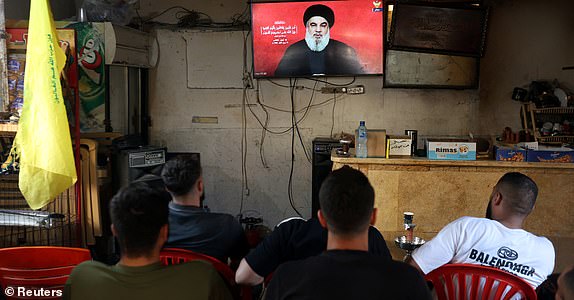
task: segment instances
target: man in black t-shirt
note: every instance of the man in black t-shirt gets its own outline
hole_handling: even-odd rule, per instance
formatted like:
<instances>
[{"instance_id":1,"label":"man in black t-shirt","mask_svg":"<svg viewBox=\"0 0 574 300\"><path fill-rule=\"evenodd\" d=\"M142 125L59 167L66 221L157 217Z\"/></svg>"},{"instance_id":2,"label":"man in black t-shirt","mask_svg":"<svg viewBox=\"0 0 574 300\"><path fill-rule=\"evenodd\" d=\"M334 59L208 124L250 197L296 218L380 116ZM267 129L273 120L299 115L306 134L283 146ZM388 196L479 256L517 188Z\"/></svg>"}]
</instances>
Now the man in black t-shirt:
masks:
<instances>
[{"instance_id":1,"label":"man in black t-shirt","mask_svg":"<svg viewBox=\"0 0 574 300\"><path fill-rule=\"evenodd\" d=\"M431 296L423 278L417 270L407 264L373 255L368 252L368 227L375 222L376 210L374 206L374 191L365 174L348 166L344 166L330 174L323 183L319 195L321 209L318 213L318 219L321 225L328 229L327 250L320 255L301 260L284 263L275 271L265 296L267 300L292 299L359 299L364 300L377 299L405 299L430 300Z\"/></svg>"},{"instance_id":2,"label":"man in black t-shirt","mask_svg":"<svg viewBox=\"0 0 574 300\"><path fill-rule=\"evenodd\" d=\"M296 260L318 255L325 251L327 243L327 230L323 228L316 218L308 220L297 218L292 218L284 221L277 225L271 234L264 240L242 260L236 274L236 282L240 284L253 285L259 284L281 264L288 261ZM380 232L375 227L369 226L369 253L379 256L387 260L391 260L392 258L384 239Z\"/></svg>"}]
</instances>

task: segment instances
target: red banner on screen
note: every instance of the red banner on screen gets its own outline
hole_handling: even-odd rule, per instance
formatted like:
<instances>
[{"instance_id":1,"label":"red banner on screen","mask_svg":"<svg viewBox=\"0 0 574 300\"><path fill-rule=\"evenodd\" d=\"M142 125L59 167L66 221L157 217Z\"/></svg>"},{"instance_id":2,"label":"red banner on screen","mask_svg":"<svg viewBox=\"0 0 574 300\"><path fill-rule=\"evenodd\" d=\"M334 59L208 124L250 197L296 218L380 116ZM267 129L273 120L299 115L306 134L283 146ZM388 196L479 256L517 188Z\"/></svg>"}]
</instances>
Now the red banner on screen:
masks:
<instances>
[{"instance_id":1,"label":"red banner on screen","mask_svg":"<svg viewBox=\"0 0 574 300\"><path fill-rule=\"evenodd\" d=\"M253 54L254 72L255 77L288 77L275 74L277 67L288 47L297 42L305 39L306 29L303 18L305 11L312 5L320 4L330 7L334 13L334 22L329 29L330 37L330 44L334 44L338 41L345 44L354 50L361 70L355 74L319 74L324 76L335 75L357 75L382 74L383 68L383 1L361 0L346 0L342 1L290 2L252 3ZM312 73L300 73L290 77L301 77L317 75Z\"/></svg>"}]
</instances>

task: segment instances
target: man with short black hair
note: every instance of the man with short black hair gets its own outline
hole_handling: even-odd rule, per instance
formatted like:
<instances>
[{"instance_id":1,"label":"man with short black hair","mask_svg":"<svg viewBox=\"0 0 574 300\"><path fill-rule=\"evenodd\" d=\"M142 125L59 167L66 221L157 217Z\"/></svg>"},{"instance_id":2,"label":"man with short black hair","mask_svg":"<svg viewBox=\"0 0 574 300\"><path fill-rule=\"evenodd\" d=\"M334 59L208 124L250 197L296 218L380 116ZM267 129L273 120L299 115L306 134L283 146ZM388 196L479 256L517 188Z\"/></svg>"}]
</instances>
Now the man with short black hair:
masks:
<instances>
[{"instance_id":1,"label":"man with short black hair","mask_svg":"<svg viewBox=\"0 0 574 300\"><path fill-rule=\"evenodd\" d=\"M169 161L164 165L161 176L168 192L172 195L172 200L169 204L169 222L170 228L168 240L165 247L180 248L208 255L227 263L229 258L239 261L249 250L248 242L242 227L234 217L228 214L208 212L203 206L202 197L204 189L202 173L202 169L199 160L191 156L181 155Z\"/></svg>"},{"instance_id":2,"label":"man with short black hair","mask_svg":"<svg viewBox=\"0 0 574 300\"><path fill-rule=\"evenodd\" d=\"M346 166L333 171L322 184L319 195L321 207L317 215L322 226L326 227L328 232L327 251L319 255L302 260L283 263L274 274L266 294L266 299L360 299L364 300L375 299L430 299L430 294L422 277L417 270L404 263L388 259L368 253L368 229L370 224L374 224L376 213L374 207L374 191L366 176L359 171Z\"/></svg>"},{"instance_id":3,"label":"man with short black hair","mask_svg":"<svg viewBox=\"0 0 574 300\"><path fill-rule=\"evenodd\" d=\"M570 266L563 271L558 278L557 283L556 300L574 300L574 266Z\"/></svg>"},{"instance_id":4,"label":"man with short black hair","mask_svg":"<svg viewBox=\"0 0 574 300\"><path fill-rule=\"evenodd\" d=\"M534 181L526 175L516 172L511 172L502 176L492 191L486 213L486 218L462 217L445 226L434 238L418 249L414 251L410 263L426 274L446 263L470 263L496 267L523 278L535 288L543 282L553 271L555 254L552 243L544 237L540 237L528 232L523 229L524 222L534 207L538 193L538 189Z\"/></svg>"},{"instance_id":5,"label":"man with short black hair","mask_svg":"<svg viewBox=\"0 0 574 300\"><path fill-rule=\"evenodd\" d=\"M303 22L306 34L305 39L299 41L288 47L277 67L274 74L276 76L289 76L320 75L324 74L333 75L352 75L365 73L354 49L346 44L330 38L330 32L335 22L335 16L333 10L329 7L321 4L317 4L308 7L303 16Z\"/></svg>"},{"instance_id":6,"label":"man with short black hair","mask_svg":"<svg viewBox=\"0 0 574 300\"><path fill-rule=\"evenodd\" d=\"M85 262L74 268L66 284L64 291L64 299L104 299L108 300L119 299L231 299L231 295L221 277L211 264L201 261L195 261L177 265L163 266L160 261L160 250L167 239L168 227L168 210L167 203L161 200L161 192L143 183L134 183L122 189L112 198L110 205L110 212L112 223L112 231L120 246L121 258L116 265L110 266L94 261Z\"/></svg>"}]
</instances>

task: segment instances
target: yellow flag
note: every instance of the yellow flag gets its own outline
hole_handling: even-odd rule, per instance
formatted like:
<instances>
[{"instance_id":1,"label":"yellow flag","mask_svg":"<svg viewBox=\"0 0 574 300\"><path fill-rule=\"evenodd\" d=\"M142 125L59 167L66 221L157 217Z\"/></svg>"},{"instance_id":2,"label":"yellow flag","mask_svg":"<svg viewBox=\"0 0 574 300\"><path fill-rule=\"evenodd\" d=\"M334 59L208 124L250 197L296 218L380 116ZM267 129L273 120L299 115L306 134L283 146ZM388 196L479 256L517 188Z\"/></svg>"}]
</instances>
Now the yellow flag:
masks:
<instances>
[{"instance_id":1,"label":"yellow flag","mask_svg":"<svg viewBox=\"0 0 574 300\"><path fill-rule=\"evenodd\" d=\"M14 148L20 161L19 188L32 209L39 209L50 202L76 182L77 178L68 121L60 84L60 74L65 64L65 55L59 45L48 0L31 0L24 86L24 103L14 144Z\"/></svg>"}]
</instances>

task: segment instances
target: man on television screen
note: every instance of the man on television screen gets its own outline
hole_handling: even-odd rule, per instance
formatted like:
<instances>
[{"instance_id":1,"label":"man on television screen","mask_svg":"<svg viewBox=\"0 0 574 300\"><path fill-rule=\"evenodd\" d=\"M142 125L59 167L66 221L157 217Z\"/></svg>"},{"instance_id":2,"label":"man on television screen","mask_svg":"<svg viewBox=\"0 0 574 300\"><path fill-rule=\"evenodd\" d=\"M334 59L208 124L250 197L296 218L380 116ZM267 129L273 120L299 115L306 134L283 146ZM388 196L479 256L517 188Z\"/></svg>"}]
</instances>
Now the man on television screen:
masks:
<instances>
[{"instance_id":1,"label":"man on television screen","mask_svg":"<svg viewBox=\"0 0 574 300\"><path fill-rule=\"evenodd\" d=\"M275 76L329 75L345 75L362 74L364 71L353 48L342 42L330 38L330 30L334 24L335 18L333 10L327 6L318 4L308 7L305 12L303 18L306 29L306 35L304 40L301 40L288 47L284 54L275 71Z\"/></svg>"}]
</instances>

